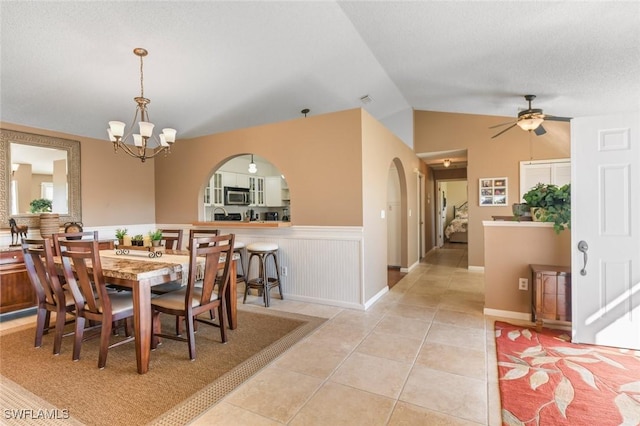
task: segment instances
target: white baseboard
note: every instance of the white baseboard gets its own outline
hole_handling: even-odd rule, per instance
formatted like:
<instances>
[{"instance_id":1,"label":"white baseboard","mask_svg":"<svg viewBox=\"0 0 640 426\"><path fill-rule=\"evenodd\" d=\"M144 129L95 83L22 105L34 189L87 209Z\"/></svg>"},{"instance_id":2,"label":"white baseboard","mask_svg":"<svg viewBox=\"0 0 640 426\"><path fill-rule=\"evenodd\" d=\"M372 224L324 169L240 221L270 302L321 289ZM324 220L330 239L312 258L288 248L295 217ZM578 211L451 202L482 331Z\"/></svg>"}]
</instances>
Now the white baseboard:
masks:
<instances>
[{"instance_id":1,"label":"white baseboard","mask_svg":"<svg viewBox=\"0 0 640 426\"><path fill-rule=\"evenodd\" d=\"M385 294L389 292L389 288L390 287L386 286L382 289L375 295L372 298L365 302L364 306L364 310L366 310L370 307Z\"/></svg>"},{"instance_id":2,"label":"white baseboard","mask_svg":"<svg viewBox=\"0 0 640 426\"><path fill-rule=\"evenodd\" d=\"M287 300L299 301L303 302L319 304L338 307L351 309L358 310L366 310L365 306L358 304L350 303L337 300L333 300L317 298L297 295L284 294L284 299Z\"/></svg>"},{"instance_id":3,"label":"white baseboard","mask_svg":"<svg viewBox=\"0 0 640 426\"><path fill-rule=\"evenodd\" d=\"M469 271L472 272L477 272L484 273L485 268L483 267L485 266L475 266L469 265L468 268Z\"/></svg>"}]
</instances>

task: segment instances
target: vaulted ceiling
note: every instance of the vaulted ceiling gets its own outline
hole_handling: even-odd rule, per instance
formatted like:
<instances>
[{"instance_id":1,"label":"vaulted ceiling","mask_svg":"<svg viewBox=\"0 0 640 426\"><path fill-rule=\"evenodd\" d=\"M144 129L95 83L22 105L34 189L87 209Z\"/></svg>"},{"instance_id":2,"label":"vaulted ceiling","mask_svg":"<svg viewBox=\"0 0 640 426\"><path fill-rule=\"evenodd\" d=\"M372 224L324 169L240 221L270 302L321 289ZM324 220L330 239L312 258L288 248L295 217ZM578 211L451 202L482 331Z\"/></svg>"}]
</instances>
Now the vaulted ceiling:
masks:
<instances>
[{"instance_id":1,"label":"vaulted ceiling","mask_svg":"<svg viewBox=\"0 0 640 426\"><path fill-rule=\"evenodd\" d=\"M126 2L104 1L1 1L1 121L105 139L108 120L132 121L135 105L132 98L140 94L139 60L131 51L140 46L150 51L144 62L144 95L151 99L150 118L159 127L176 127L179 139L301 117L301 109L309 107L311 115L362 107L383 122L411 109L507 116L511 117L527 106L521 95L536 93L535 107L554 115L576 117L640 108L640 2L454 1L292 1L286 2L162 1ZM360 100L366 94L373 100L367 104Z\"/></svg>"}]
</instances>

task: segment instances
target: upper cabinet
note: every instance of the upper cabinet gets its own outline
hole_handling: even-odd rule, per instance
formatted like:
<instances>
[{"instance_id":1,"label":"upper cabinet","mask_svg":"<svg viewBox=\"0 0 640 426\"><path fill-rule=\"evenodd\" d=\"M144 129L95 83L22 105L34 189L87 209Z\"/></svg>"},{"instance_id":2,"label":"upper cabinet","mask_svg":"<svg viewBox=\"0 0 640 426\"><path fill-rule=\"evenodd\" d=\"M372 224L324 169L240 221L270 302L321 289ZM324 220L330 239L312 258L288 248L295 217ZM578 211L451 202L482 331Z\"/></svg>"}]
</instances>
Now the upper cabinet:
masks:
<instances>
[{"instance_id":1,"label":"upper cabinet","mask_svg":"<svg viewBox=\"0 0 640 426\"><path fill-rule=\"evenodd\" d=\"M211 178L208 185L205 189L204 196L204 206L210 206L212 205L217 206L223 206L223 193L222 172L216 172Z\"/></svg>"},{"instance_id":2,"label":"upper cabinet","mask_svg":"<svg viewBox=\"0 0 640 426\"><path fill-rule=\"evenodd\" d=\"M265 181L264 177L256 176L249 176L250 204L252 206L265 206Z\"/></svg>"},{"instance_id":3,"label":"upper cabinet","mask_svg":"<svg viewBox=\"0 0 640 426\"><path fill-rule=\"evenodd\" d=\"M250 189L249 180L249 175L237 173L230 172L226 172L222 172L222 179L223 187L232 187L243 188Z\"/></svg>"},{"instance_id":4,"label":"upper cabinet","mask_svg":"<svg viewBox=\"0 0 640 426\"><path fill-rule=\"evenodd\" d=\"M267 176L265 178L266 206L271 207L280 207L289 205L289 191L285 180L280 176Z\"/></svg>"}]
</instances>

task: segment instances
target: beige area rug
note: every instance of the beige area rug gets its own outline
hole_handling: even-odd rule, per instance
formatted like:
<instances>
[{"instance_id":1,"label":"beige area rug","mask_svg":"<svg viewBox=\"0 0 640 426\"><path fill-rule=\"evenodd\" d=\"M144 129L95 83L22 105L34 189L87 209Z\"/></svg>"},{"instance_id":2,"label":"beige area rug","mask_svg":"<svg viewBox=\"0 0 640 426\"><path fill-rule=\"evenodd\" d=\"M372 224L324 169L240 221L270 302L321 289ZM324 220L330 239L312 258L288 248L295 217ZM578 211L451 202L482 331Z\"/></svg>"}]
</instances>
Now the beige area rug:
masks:
<instances>
[{"instance_id":1,"label":"beige area rug","mask_svg":"<svg viewBox=\"0 0 640 426\"><path fill-rule=\"evenodd\" d=\"M209 408L255 373L323 323L325 319L275 311L256 312L240 310L238 314L238 329L229 331L227 344L221 344L219 329L200 324L196 337L196 361L189 361L187 344L166 339L151 355L150 372L144 375L137 375L133 342L109 349L106 369L97 369L98 338L83 343L81 358L77 363L71 360L73 337L64 337L61 354L57 356L51 355L53 335L45 335L43 346L38 349L33 347L35 329L31 327L0 336L0 401L2 412L1 424L43 424L43 418L47 418L46 424L131 425L152 424L185 424ZM173 319L167 316L163 321L163 329L173 330Z\"/></svg>"}]
</instances>

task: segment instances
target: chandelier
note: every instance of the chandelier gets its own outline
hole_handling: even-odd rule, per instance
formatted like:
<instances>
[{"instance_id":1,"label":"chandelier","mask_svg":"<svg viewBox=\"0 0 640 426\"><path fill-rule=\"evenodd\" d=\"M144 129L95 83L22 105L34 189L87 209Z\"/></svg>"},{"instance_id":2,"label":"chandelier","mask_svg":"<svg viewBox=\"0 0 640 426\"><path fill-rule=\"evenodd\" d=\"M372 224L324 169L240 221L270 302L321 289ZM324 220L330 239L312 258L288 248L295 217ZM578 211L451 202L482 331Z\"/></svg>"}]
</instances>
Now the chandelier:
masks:
<instances>
[{"instance_id":1,"label":"chandelier","mask_svg":"<svg viewBox=\"0 0 640 426\"><path fill-rule=\"evenodd\" d=\"M141 92L140 96L133 98L137 105L130 131L125 135L125 123L118 121L109 121L109 129L107 129L110 141L113 142L114 152L117 152L119 148L132 157L139 158L143 163L148 158L152 158L163 152L166 154L170 153L170 147L175 142L176 130L171 128L164 128L157 138L153 133L154 124L149 121L149 115L147 109L150 99L144 97L143 76L143 57L147 56L148 52L145 48L134 48L133 53L140 58L140 80ZM139 128L139 134L133 134L133 130L139 114L140 115ZM155 142L152 154L147 154L147 148L152 148L148 144L149 138ZM126 142L132 140L135 148L130 147Z\"/></svg>"}]
</instances>

